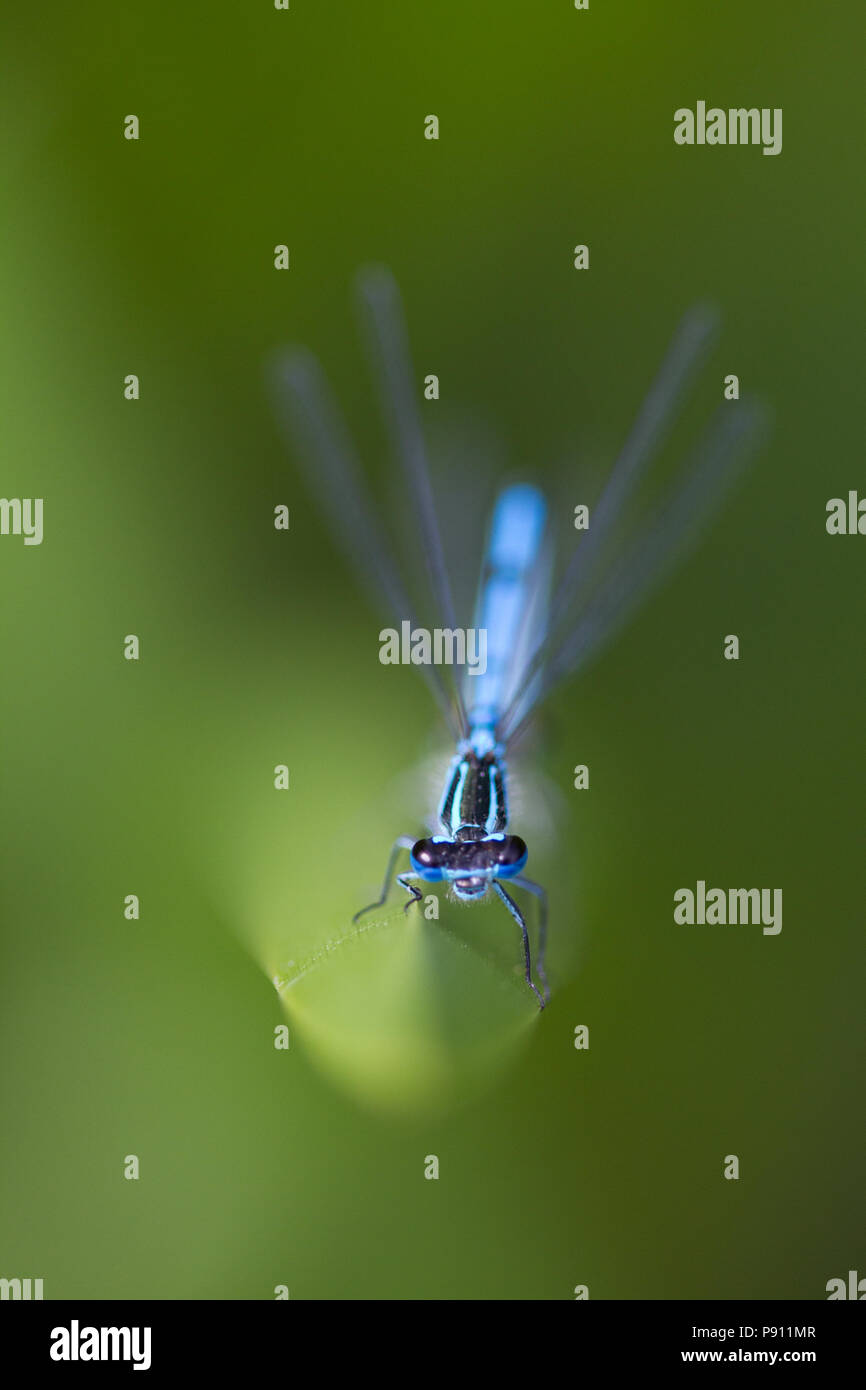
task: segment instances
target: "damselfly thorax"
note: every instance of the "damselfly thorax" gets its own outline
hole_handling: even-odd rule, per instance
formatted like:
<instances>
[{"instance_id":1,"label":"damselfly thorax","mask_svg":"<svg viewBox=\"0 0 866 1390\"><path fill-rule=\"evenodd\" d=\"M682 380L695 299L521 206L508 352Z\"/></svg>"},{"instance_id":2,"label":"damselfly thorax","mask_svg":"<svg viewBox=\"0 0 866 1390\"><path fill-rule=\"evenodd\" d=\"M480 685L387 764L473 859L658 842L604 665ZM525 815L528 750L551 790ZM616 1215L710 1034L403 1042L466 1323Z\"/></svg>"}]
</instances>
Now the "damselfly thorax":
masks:
<instances>
[{"instance_id":1,"label":"damselfly thorax","mask_svg":"<svg viewBox=\"0 0 866 1390\"><path fill-rule=\"evenodd\" d=\"M467 740L460 747L451 764L439 808L438 815L444 834L456 840L476 839L505 830L508 817L504 750L495 748L479 753L474 745Z\"/></svg>"},{"instance_id":2,"label":"damselfly thorax","mask_svg":"<svg viewBox=\"0 0 866 1390\"><path fill-rule=\"evenodd\" d=\"M444 880L450 883L456 896L465 902L485 896L495 878L515 878L525 866L528 855L527 846L519 836L505 834L508 817L504 749L495 746L479 753L487 739L462 742L450 767L438 814L443 833L414 843L410 855L413 868L420 877L428 881Z\"/></svg>"}]
</instances>

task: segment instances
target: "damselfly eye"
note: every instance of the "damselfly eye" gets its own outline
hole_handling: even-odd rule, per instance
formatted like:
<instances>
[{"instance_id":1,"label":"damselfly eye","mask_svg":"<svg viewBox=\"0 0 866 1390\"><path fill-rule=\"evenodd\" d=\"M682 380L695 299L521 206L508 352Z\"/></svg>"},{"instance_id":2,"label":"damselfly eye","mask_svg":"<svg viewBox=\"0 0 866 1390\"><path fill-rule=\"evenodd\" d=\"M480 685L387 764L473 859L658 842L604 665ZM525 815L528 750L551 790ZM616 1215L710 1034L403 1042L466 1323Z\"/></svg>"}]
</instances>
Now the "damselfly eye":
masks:
<instances>
[{"instance_id":1,"label":"damselfly eye","mask_svg":"<svg viewBox=\"0 0 866 1390\"><path fill-rule=\"evenodd\" d=\"M506 835L503 840L496 845L495 855L497 863L504 867L515 865L526 859L528 852L526 844L520 837L513 835Z\"/></svg>"},{"instance_id":2,"label":"damselfly eye","mask_svg":"<svg viewBox=\"0 0 866 1390\"><path fill-rule=\"evenodd\" d=\"M431 839L422 839L415 843L411 852L411 858L419 868L438 868L442 866L443 860L443 850L448 849L446 845L437 843Z\"/></svg>"}]
</instances>

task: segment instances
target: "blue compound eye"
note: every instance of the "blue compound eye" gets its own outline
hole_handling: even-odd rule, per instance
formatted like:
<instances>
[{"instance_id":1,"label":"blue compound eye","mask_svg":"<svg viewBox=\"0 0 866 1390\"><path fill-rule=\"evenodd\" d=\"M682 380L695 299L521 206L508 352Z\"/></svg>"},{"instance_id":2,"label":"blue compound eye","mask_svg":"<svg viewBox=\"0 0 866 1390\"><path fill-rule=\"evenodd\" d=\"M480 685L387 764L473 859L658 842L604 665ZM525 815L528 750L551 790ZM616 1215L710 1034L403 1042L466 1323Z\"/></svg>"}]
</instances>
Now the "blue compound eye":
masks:
<instances>
[{"instance_id":1,"label":"blue compound eye","mask_svg":"<svg viewBox=\"0 0 866 1390\"><path fill-rule=\"evenodd\" d=\"M519 837L515 835L507 835L499 842L490 842L493 849L496 864L503 870L517 871L525 863L528 855L526 843Z\"/></svg>"},{"instance_id":2,"label":"blue compound eye","mask_svg":"<svg viewBox=\"0 0 866 1390\"><path fill-rule=\"evenodd\" d=\"M423 839L416 842L413 847L410 855L413 867L425 880L434 881L441 878L444 856L450 846L446 844L440 844L431 839Z\"/></svg>"}]
</instances>

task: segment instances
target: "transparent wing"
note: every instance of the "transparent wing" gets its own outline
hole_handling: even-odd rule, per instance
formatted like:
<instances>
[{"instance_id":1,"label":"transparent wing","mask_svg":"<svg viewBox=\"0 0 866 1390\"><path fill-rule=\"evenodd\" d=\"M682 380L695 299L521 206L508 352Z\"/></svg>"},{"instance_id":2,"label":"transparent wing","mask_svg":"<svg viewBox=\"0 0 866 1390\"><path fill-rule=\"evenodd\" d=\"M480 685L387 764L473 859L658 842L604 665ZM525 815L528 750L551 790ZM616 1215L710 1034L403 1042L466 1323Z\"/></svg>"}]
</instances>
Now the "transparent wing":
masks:
<instances>
[{"instance_id":1,"label":"transparent wing","mask_svg":"<svg viewBox=\"0 0 866 1390\"><path fill-rule=\"evenodd\" d=\"M379 266L366 268L359 273L356 281L364 326L367 332L372 356L377 368L384 415L388 426L395 455L404 473L412 506L413 522L423 550L427 573L441 625L453 629L457 627L455 608L434 502L428 460L416 402L417 388L411 363L407 328L398 286L388 269ZM456 686L460 718L465 733L466 721L462 698Z\"/></svg>"},{"instance_id":2,"label":"transparent wing","mask_svg":"<svg viewBox=\"0 0 866 1390\"><path fill-rule=\"evenodd\" d=\"M310 490L362 582L374 600L400 621L405 619L417 626L416 615L368 489L345 422L322 369L313 355L304 349L295 349L278 354L271 363L270 384L278 420L290 442L294 444ZM438 667L419 666L455 738L460 736L463 725Z\"/></svg>"},{"instance_id":3,"label":"transparent wing","mask_svg":"<svg viewBox=\"0 0 866 1390\"><path fill-rule=\"evenodd\" d=\"M544 663L548 661L577 602L590 586L605 552L605 545L630 496L635 493L671 427L683 394L703 363L718 326L718 315L708 305L696 305L683 317L592 514L592 522L574 551L551 602L546 640L539 647L519 689L503 718L503 725L512 724L531 684L538 690L537 676Z\"/></svg>"},{"instance_id":4,"label":"transparent wing","mask_svg":"<svg viewBox=\"0 0 866 1390\"><path fill-rule=\"evenodd\" d=\"M532 705L515 706L501 729L502 737L513 743L526 728L532 707L566 678L573 678L609 643L639 605L697 542L701 532L755 449L768 417L756 403L745 400L720 407L708 432L684 468L680 478L643 527L637 540L613 565L572 626L556 644L535 687Z\"/></svg>"},{"instance_id":5,"label":"transparent wing","mask_svg":"<svg viewBox=\"0 0 866 1390\"><path fill-rule=\"evenodd\" d=\"M449 402L446 408L433 410L425 418L425 433L435 476L435 501L440 515L441 529L446 564L459 625L467 627L472 625L476 602L483 542L496 497L509 473L508 451L497 431L470 407L464 408ZM439 499L447 499L447 511L443 513Z\"/></svg>"}]
</instances>

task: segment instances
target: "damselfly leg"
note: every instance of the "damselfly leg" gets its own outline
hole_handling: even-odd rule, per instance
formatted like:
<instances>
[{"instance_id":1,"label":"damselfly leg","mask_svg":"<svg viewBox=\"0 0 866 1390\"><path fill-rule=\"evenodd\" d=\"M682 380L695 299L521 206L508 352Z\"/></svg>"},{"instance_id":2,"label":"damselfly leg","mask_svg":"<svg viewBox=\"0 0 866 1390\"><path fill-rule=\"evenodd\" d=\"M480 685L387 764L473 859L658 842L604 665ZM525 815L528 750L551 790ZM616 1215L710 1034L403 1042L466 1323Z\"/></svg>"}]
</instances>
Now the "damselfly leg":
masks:
<instances>
[{"instance_id":1,"label":"damselfly leg","mask_svg":"<svg viewBox=\"0 0 866 1390\"><path fill-rule=\"evenodd\" d=\"M412 895L410 901L406 902L404 906L404 913L407 912L412 905L422 901L423 896L419 889L414 884L408 881L417 877L414 873L406 873L397 876L396 881L406 891Z\"/></svg>"},{"instance_id":2,"label":"damselfly leg","mask_svg":"<svg viewBox=\"0 0 866 1390\"><path fill-rule=\"evenodd\" d=\"M493 880L492 887L503 902L521 930L524 950L525 980L537 998L541 1009L545 1007L546 1000L538 990L532 978L530 946L526 921L518 906L513 899L498 880Z\"/></svg>"},{"instance_id":3,"label":"damselfly leg","mask_svg":"<svg viewBox=\"0 0 866 1390\"><path fill-rule=\"evenodd\" d=\"M390 852L380 895L378 899L355 913L352 919L354 924L365 914L383 906L387 898L396 862L401 851L410 850L415 842L413 838L402 834L395 841ZM408 891L413 894L411 901L406 904L406 908L412 905L412 901L419 901L423 896L417 889L402 881L407 876L403 875L396 880Z\"/></svg>"},{"instance_id":4,"label":"damselfly leg","mask_svg":"<svg viewBox=\"0 0 866 1390\"><path fill-rule=\"evenodd\" d=\"M542 985L545 1002L549 1002L550 990L545 971L545 959L548 913L548 897L546 889L536 882L521 876L513 880L514 886L522 888L536 896L539 901L539 928L538 937L537 972Z\"/></svg>"}]
</instances>

